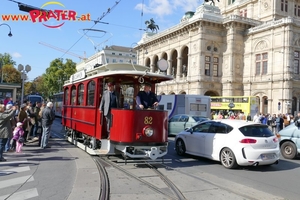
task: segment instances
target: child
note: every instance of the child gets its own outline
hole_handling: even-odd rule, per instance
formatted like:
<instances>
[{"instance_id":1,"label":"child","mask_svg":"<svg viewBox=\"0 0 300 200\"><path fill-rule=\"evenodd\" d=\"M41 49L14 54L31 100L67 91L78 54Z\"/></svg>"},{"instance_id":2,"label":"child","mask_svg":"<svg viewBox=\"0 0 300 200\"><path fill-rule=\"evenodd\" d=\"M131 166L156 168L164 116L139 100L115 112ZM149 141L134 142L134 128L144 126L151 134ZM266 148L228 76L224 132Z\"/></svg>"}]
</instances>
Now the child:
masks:
<instances>
[{"instance_id":1,"label":"child","mask_svg":"<svg viewBox=\"0 0 300 200\"><path fill-rule=\"evenodd\" d=\"M21 151L22 146L23 146L24 141L23 134L24 136L24 131L22 127L23 124L20 122L18 122L16 127L13 132L13 138L12 149L14 149L15 148L17 153L20 153ZM21 142L22 139L19 138L23 138L23 142L22 140Z\"/></svg>"}]
</instances>

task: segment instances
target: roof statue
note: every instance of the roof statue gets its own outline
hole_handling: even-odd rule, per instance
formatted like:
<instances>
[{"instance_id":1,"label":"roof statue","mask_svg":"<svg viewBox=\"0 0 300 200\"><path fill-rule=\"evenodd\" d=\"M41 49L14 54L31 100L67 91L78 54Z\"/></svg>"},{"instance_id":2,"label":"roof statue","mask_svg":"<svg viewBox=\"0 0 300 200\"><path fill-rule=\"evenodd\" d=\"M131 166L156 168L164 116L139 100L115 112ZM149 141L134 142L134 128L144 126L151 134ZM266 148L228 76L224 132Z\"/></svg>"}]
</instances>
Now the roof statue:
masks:
<instances>
[{"instance_id":1,"label":"roof statue","mask_svg":"<svg viewBox=\"0 0 300 200\"><path fill-rule=\"evenodd\" d=\"M159 26L155 24L155 22L152 17L149 22L148 20L146 21L145 22L146 26L147 24L147 29L150 29L152 32L153 33L155 29L157 33L157 30L159 30Z\"/></svg>"},{"instance_id":2,"label":"roof statue","mask_svg":"<svg viewBox=\"0 0 300 200\"><path fill-rule=\"evenodd\" d=\"M212 2L209 4L215 6L215 4L214 0L205 0L205 2ZM218 2L220 1L218 0L217 0Z\"/></svg>"}]
</instances>

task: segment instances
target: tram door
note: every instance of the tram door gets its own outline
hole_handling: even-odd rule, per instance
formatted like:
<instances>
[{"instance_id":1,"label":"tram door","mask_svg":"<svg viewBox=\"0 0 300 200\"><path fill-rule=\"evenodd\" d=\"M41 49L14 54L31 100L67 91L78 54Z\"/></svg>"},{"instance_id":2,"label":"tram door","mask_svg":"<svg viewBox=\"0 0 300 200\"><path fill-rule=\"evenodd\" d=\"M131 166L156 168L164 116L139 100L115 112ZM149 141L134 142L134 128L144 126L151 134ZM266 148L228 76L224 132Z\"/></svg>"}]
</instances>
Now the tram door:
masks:
<instances>
[{"instance_id":1,"label":"tram door","mask_svg":"<svg viewBox=\"0 0 300 200\"><path fill-rule=\"evenodd\" d=\"M107 138L107 136L106 129L107 131L106 125L106 121L103 112L98 108L100 108L100 104L103 94L103 93L106 89L106 85L105 84L104 79L98 79L97 95L98 97L96 109L97 109L96 127L96 138L99 139L103 139Z\"/></svg>"}]
</instances>

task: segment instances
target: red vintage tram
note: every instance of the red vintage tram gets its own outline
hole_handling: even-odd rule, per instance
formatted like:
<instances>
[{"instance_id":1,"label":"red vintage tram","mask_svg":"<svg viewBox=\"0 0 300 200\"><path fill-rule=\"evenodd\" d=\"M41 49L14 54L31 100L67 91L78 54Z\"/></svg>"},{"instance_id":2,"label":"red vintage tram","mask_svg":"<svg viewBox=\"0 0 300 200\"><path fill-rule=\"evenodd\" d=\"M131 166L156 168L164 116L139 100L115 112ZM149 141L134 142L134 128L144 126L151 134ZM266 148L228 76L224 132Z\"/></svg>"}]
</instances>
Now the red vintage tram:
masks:
<instances>
[{"instance_id":1,"label":"red vintage tram","mask_svg":"<svg viewBox=\"0 0 300 200\"><path fill-rule=\"evenodd\" d=\"M156 159L167 154L168 136L168 115L167 111L161 110L142 110L136 109L135 97L140 90L143 83L146 82L152 83L152 91L155 92L155 83L173 79L172 77L164 74L149 72L149 68L145 66L121 63L114 63L112 64L106 64L88 71L86 70L79 71L70 77L70 80L65 83L64 88L64 93L62 117L62 122L66 129L68 140L91 154L109 155L116 154L121 154L125 157L136 158L147 158ZM115 82L115 90L120 94L120 102L121 108L111 109L112 117L112 125L110 131L110 140L107 139L105 118L99 108L102 94L106 88L107 82Z\"/></svg>"}]
</instances>

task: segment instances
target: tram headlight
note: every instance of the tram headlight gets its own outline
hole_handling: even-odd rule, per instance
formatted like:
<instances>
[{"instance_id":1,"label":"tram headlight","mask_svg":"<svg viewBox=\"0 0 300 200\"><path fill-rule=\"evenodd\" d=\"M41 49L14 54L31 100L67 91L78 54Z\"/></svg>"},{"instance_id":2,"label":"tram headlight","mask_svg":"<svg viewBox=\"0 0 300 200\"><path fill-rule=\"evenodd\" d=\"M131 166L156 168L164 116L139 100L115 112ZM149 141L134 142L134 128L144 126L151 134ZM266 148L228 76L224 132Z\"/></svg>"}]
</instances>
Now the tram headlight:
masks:
<instances>
[{"instance_id":1,"label":"tram headlight","mask_svg":"<svg viewBox=\"0 0 300 200\"><path fill-rule=\"evenodd\" d=\"M143 131L144 135L148 136L146 137L151 137L153 135L154 131L151 127L145 127Z\"/></svg>"}]
</instances>

